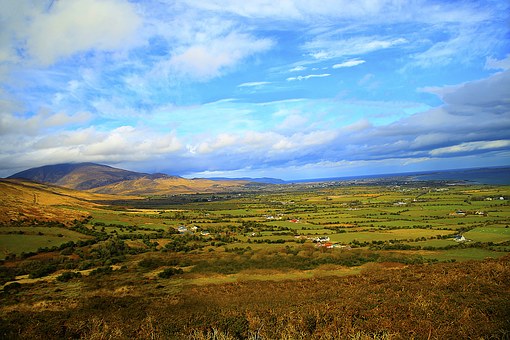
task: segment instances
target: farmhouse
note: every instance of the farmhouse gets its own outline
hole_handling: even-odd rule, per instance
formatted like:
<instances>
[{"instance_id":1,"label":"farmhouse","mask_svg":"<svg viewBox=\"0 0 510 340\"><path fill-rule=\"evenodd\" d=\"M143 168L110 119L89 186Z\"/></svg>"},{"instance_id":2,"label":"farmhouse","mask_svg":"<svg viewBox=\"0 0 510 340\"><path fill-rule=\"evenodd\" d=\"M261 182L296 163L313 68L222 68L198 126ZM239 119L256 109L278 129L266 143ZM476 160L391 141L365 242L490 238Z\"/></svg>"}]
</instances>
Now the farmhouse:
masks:
<instances>
[{"instance_id":1,"label":"farmhouse","mask_svg":"<svg viewBox=\"0 0 510 340\"><path fill-rule=\"evenodd\" d=\"M454 235L454 240L457 242L464 242L468 240L462 235L456 235L455 237Z\"/></svg>"},{"instance_id":2,"label":"farmhouse","mask_svg":"<svg viewBox=\"0 0 510 340\"><path fill-rule=\"evenodd\" d=\"M313 242L320 243L329 242L330 240L331 239L327 236L322 236L324 237L318 237L313 240Z\"/></svg>"}]
</instances>

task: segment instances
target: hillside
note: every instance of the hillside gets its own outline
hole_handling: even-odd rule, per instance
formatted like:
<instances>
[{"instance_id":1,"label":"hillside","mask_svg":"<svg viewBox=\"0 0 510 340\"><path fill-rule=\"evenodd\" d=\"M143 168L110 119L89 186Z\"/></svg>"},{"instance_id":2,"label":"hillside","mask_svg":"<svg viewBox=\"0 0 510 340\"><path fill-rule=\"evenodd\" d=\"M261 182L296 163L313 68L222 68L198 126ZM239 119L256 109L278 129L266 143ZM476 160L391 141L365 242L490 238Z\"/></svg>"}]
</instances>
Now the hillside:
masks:
<instances>
[{"instance_id":1,"label":"hillside","mask_svg":"<svg viewBox=\"0 0 510 340\"><path fill-rule=\"evenodd\" d=\"M5 222L11 220L35 219L42 220L57 220L65 222L83 218L89 215L89 210L101 207L92 201L98 200L105 201L120 198L117 196L113 197L111 196L79 191L66 188L17 179L0 179L0 191L2 195L0 202L0 222Z\"/></svg>"},{"instance_id":2,"label":"hillside","mask_svg":"<svg viewBox=\"0 0 510 340\"><path fill-rule=\"evenodd\" d=\"M147 176L138 179L123 181L95 188L90 190L92 192L108 194L139 195L155 195L176 194L201 193L214 193L227 191L242 187L249 182L243 181L216 181L204 179L186 179L178 177L163 177L155 178Z\"/></svg>"},{"instance_id":3,"label":"hillside","mask_svg":"<svg viewBox=\"0 0 510 340\"><path fill-rule=\"evenodd\" d=\"M163 174L152 174L140 173L92 163L80 163L76 164L65 164L51 165L30 169L14 174L8 178L26 179L37 182L55 185L78 190L88 190L92 192L120 195L154 195L199 193L212 193L228 191L237 188L241 188L249 182L241 180L219 180L197 179L187 179L175 176L170 176Z\"/></svg>"}]
</instances>

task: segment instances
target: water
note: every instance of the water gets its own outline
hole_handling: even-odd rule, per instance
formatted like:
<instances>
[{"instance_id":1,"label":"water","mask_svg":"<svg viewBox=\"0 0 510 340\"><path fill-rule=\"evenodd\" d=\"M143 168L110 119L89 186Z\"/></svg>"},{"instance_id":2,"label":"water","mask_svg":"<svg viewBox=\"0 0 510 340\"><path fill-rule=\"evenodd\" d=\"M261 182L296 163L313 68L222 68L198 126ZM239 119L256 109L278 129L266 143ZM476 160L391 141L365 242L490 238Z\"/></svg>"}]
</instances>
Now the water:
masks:
<instances>
[{"instance_id":1,"label":"water","mask_svg":"<svg viewBox=\"0 0 510 340\"><path fill-rule=\"evenodd\" d=\"M504 185L510 185L510 167L499 167L495 168L489 168L465 169L453 170L430 172L412 175L413 179L420 180L439 180L460 181L475 184Z\"/></svg>"}]
</instances>

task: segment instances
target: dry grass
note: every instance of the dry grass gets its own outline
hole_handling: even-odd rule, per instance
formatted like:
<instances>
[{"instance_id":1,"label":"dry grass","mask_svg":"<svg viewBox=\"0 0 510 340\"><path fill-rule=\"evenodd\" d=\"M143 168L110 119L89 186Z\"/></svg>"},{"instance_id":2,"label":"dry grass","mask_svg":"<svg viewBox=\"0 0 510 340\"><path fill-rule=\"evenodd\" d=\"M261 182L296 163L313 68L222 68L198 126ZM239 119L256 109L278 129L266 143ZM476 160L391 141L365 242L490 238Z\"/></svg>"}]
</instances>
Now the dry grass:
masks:
<instances>
[{"instance_id":1,"label":"dry grass","mask_svg":"<svg viewBox=\"0 0 510 340\"><path fill-rule=\"evenodd\" d=\"M161 195L172 194L207 193L215 193L227 191L233 188L239 188L244 186L249 182L243 181L215 181L204 179L167 178L161 178L153 179L145 177L137 179L124 181L88 190L92 192L108 194L133 195Z\"/></svg>"},{"instance_id":2,"label":"dry grass","mask_svg":"<svg viewBox=\"0 0 510 340\"><path fill-rule=\"evenodd\" d=\"M15 179L0 179L0 191L2 195L0 202L0 223L11 220L21 220L29 218L33 218L41 220L57 220L63 222L67 222L76 219L82 219L89 215L89 211L93 209L100 209L102 206L92 201L107 201L115 199L121 199L121 196L116 196L97 194L69 189L65 188L28 181Z\"/></svg>"},{"instance_id":3,"label":"dry grass","mask_svg":"<svg viewBox=\"0 0 510 340\"><path fill-rule=\"evenodd\" d=\"M15 302L13 295L3 295L4 307L1 312L0 335L4 338L35 338L130 339L134 338L155 339L422 339L470 338L479 339L506 339L510 334L510 256L501 259L476 262L402 266L390 263L365 266L361 275L316 277L306 279L275 281L239 281L224 283L184 286L181 279L137 281L121 273L101 278L85 277L77 299L60 298L49 283L45 293L38 292L39 300L31 301L27 293L18 296L22 301ZM102 280L98 289L90 290L92 280ZM323 267L322 271L341 269Z\"/></svg>"}]
</instances>

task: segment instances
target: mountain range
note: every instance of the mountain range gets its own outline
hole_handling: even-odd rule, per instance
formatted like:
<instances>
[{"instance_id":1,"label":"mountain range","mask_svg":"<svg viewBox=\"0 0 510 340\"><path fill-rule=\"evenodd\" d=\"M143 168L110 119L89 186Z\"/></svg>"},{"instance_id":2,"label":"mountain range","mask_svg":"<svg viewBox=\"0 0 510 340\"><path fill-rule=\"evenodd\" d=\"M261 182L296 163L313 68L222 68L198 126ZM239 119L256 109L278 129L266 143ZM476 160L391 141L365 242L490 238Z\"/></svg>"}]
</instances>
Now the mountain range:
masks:
<instances>
[{"instance_id":1,"label":"mountain range","mask_svg":"<svg viewBox=\"0 0 510 340\"><path fill-rule=\"evenodd\" d=\"M214 193L250 190L259 185L325 181L383 178L398 176L410 180L455 180L469 183L510 185L510 167L504 167L448 170L408 173L337 178L301 180L289 182L273 178L212 178L206 179L200 178L190 179L158 173L153 174L130 171L96 163L63 163L65 164L48 165L19 172L9 177L11 179L23 179L45 184L78 190L104 194L140 196L199 193Z\"/></svg>"},{"instance_id":2,"label":"mountain range","mask_svg":"<svg viewBox=\"0 0 510 340\"><path fill-rule=\"evenodd\" d=\"M11 179L22 179L74 189L98 193L122 195L157 195L191 193L216 193L241 189L250 182L246 180L221 180L199 179L186 179L181 177L162 174L150 174L130 171L94 163L66 163L33 168L19 172L9 177Z\"/></svg>"}]
</instances>

